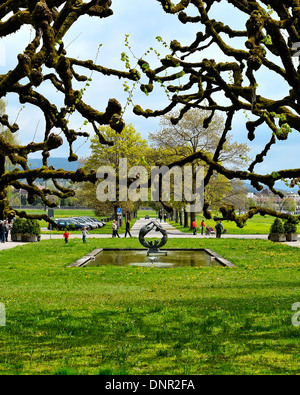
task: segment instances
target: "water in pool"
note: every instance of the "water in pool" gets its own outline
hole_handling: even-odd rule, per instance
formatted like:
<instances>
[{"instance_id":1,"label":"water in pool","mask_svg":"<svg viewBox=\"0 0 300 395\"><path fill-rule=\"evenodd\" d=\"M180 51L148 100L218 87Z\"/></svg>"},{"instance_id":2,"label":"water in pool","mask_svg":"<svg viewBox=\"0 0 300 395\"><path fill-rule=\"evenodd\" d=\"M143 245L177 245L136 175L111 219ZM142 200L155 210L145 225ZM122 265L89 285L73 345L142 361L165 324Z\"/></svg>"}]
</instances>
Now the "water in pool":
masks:
<instances>
[{"instance_id":1,"label":"water in pool","mask_svg":"<svg viewBox=\"0 0 300 395\"><path fill-rule=\"evenodd\" d=\"M219 266L219 263L207 253L204 251L194 250L185 250L167 251L167 255L163 255L147 256L147 250L117 250L119 251L104 250L85 266L101 266L105 265L128 266L155 267L167 268L168 267L200 267Z\"/></svg>"}]
</instances>

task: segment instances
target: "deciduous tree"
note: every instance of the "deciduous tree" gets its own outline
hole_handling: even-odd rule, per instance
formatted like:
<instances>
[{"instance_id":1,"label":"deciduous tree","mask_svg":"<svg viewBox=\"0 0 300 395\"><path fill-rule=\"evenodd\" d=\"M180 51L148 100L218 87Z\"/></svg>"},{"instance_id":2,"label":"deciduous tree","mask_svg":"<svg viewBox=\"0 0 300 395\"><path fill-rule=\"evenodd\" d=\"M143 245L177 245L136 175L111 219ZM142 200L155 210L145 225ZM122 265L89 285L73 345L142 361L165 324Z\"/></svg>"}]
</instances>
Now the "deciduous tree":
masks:
<instances>
[{"instance_id":1,"label":"deciduous tree","mask_svg":"<svg viewBox=\"0 0 300 395\"><path fill-rule=\"evenodd\" d=\"M195 108L190 110L174 125L171 120L179 116L179 112L171 112L161 117L160 130L155 133L149 133L149 140L153 142L157 157L157 161L166 165L172 164L175 162L179 162L196 154L200 151L206 152L212 158L218 147L224 125L223 117L217 114L213 118L208 126L204 127L204 122L212 113ZM229 181L226 177L215 172L210 177L210 181L206 184L205 193L206 201L209 206L215 209L222 203L229 201L231 197L238 194L238 184L235 180ZM232 141L232 136L228 135L222 151L219 157L219 163L237 167L238 166L246 166L249 161L249 149L246 144ZM195 172L196 166L204 166L205 170L205 175L207 178L210 167L202 160L196 157L191 163ZM191 223L195 218L195 213L191 213ZM192 193L196 192L194 187Z\"/></svg>"},{"instance_id":2,"label":"deciduous tree","mask_svg":"<svg viewBox=\"0 0 300 395\"><path fill-rule=\"evenodd\" d=\"M111 166L115 170L117 185L117 196L116 201L106 201L104 202L97 200L97 184L93 184L89 182L82 184L80 190L76 191L79 199L84 200L90 207L94 208L97 215L103 215L106 213L115 213L118 206L123 209L123 213L129 213L137 210L138 203L134 204L130 199L120 202L118 198L119 184L119 178L120 170L119 165L122 158L127 160L127 172L131 167L138 166L145 166L148 153L150 149L146 140L142 138L140 134L136 131L133 125L127 124L123 130L121 135L109 127L100 127L99 131L106 141L114 144L108 147L106 144L101 144L96 135L90 139L91 156L84 158L81 161L84 166L85 171L97 170L101 166ZM101 178L100 182L104 181Z\"/></svg>"},{"instance_id":3,"label":"deciduous tree","mask_svg":"<svg viewBox=\"0 0 300 395\"><path fill-rule=\"evenodd\" d=\"M73 144L80 137L88 138L86 131L76 131L69 126L69 118L75 111L83 118L84 122L91 124L101 143L110 145L101 134L98 125L109 125L120 134L124 126L121 114L122 110L119 102L114 99L109 100L104 111L97 110L85 102L83 95L85 86L89 83L89 75L92 71L107 75L115 75L135 80L137 78L135 70L124 72L103 67L90 60L69 57L64 44L65 35L78 19L84 16L100 18L106 18L112 15L111 0L93 0L85 2L81 0L29 0L7 0L0 3L0 38L16 33L26 26L30 26L33 32L31 41L25 45L24 50L16 55L16 65L0 77L0 99L8 94L17 96L21 105L33 106L39 110L44 120L44 137L42 141L22 145L13 143L2 134L0 136L0 219L16 214L26 217L26 213L12 210L7 199L8 186L25 189L28 193L28 202L33 203L39 196L45 205L51 207L55 205L49 201L48 196L53 195L64 199L74 195L73 190L60 185L60 179L76 182L87 181L96 182L96 174L94 170L87 172L81 168L75 172L58 169L48 165L48 159L52 151L61 146L65 140L69 146L69 161L76 161L77 157L73 150ZM19 131L21 141L23 132L10 114L3 113L0 117L0 124L8 129L13 134ZM43 167L31 170L28 163L28 154L41 153ZM53 180L54 188L38 189L36 183L37 179ZM57 91L55 103L47 94L50 86ZM12 171L5 166L7 158L16 166L16 170ZM43 88L48 86L48 90Z\"/></svg>"}]
</instances>

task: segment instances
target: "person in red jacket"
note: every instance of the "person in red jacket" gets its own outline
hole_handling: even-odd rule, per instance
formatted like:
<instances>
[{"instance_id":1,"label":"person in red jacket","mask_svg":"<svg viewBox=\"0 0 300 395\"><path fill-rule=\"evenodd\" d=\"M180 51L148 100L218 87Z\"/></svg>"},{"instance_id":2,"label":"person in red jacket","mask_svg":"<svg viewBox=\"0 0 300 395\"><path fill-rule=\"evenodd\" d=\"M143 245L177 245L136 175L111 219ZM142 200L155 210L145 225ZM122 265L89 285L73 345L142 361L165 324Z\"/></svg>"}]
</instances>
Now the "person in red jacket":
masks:
<instances>
[{"instance_id":1,"label":"person in red jacket","mask_svg":"<svg viewBox=\"0 0 300 395\"><path fill-rule=\"evenodd\" d=\"M70 234L67 230L66 230L63 235L64 239L65 239L65 243L68 243L69 238Z\"/></svg>"},{"instance_id":2,"label":"person in red jacket","mask_svg":"<svg viewBox=\"0 0 300 395\"><path fill-rule=\"evenodd\" d=\"M204 219L203 221L202 219L201 226L201 235L203 235L205 227Z\"/></svg>"},{"instance_id":3,"label":"person in red jacket","mask_svg":"<svg viewBox=\"0 0 300 395\"><path fill-rule=\"evenodd\" d=\"M197 228L196 221L193 221L192 223L193 235L196 235L197 233Z\"/></svg>"}]
</instances>

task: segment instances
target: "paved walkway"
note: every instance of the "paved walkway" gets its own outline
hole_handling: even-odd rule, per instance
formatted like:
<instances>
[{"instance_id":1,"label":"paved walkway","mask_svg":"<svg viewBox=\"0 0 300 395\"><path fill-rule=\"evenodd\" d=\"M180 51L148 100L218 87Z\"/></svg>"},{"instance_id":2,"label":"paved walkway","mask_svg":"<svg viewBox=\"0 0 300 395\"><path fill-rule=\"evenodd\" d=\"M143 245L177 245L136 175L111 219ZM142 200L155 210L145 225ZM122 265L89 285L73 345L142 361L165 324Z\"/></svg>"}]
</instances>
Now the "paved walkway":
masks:
<instances>
[{"instance_id":1,"label":"paved walkway","mask_svg":"<svg viewBox=\"0 0 300 395\"><path fill-rule=\"evenodd\" d=\"M26 244L28 243L17 242L7 241L9 242L1 243L0 244L0 251L3 250L14 248L14 247Z\"/></svg>"},{"instance_id":2,"label":"paved walkway","mask_svg":"<svg viewBox=\"0 0 300 395\"><path fill-rule=\"evenodd\" d=\"M166 222L161 222L160 224L163 228L167 230L169 238L179 238L188 239L192 238L200 239L215 238L215 235L207 236L199 234L195 235L190 233L186 233L182 232ZM227 234L222 236L222 238L227 239L260 239L267 240L269 235L233 235ZM131 235L134 237L138 237L140 229L151 220L144 219L140 219L135 222L131 229ZM8 249L17 246L26 244L27 243L13 242L10 241L6 243L0 243L0 250ZM97 238L112 238L111 234L92 234L87 237ZM299 238L297 242L286 242L287 245L300 248L300 242ZM154 238L158 236L157 232L153 230L147 234L147 238ZM51 235L42 234L41 237L42 240L49 240ZM52 234L51 239L62 239L62 235L58 235ZM81 234L71 234L69 238L81 238ZM124 237L124 234L119 236Z\"/></svg>"}]
</instances>

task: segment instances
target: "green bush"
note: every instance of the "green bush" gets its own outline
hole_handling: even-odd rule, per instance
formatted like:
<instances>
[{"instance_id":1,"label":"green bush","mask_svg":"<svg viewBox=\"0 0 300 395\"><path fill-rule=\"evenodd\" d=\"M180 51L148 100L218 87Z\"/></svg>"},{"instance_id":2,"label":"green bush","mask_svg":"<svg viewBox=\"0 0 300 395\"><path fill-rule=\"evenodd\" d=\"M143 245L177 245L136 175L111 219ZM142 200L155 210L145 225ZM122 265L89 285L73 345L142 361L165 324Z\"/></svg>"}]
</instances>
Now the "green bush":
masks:
<instances>
[{"instance_id":1,"label":"green bush","mask_svg":"<svg viewBox=\"0 0 300 395\"><path fill-rule=\"evenodd\" d=\"M281 234L285 233L284 228L282 221L278 218L275 218L274 222L273 223L270 228L270 234Z\"/></svg>"},{"instance_id":2,"label":"green bush","mask_svg":"<svg viewBox=\"0 0 300 395\"><path fill-rule=\"evenodd\" d=\"M21 218L16 218L13 223L13 226L11 230L11 234L14 234L23 233L23 222Z\"/></svg>"},{"instance_id":3,"label":"green bush","mask_svg":"<svg viewBox=\"0 0 300 395\"><path fill-rule=\"evenodd\" d=\"M297 226L295 222L294 221L286 220L284 223L284 232L288 234L295 233L297 233Z\"/></svg>"},{"instance_id":4,"label":"green bush","mask_svg":"<svg viewBox=\"0 0 300 395\"><path fill-rule=\"evenodd\" d=\"M12 234L16 234L20 233L21 234L25 234L36 235L36 236L40 235L40 225L38 221L33 219L28 219L16 218L13 224L13 226L11 232Z\"/></svg>"}]
</instances>

